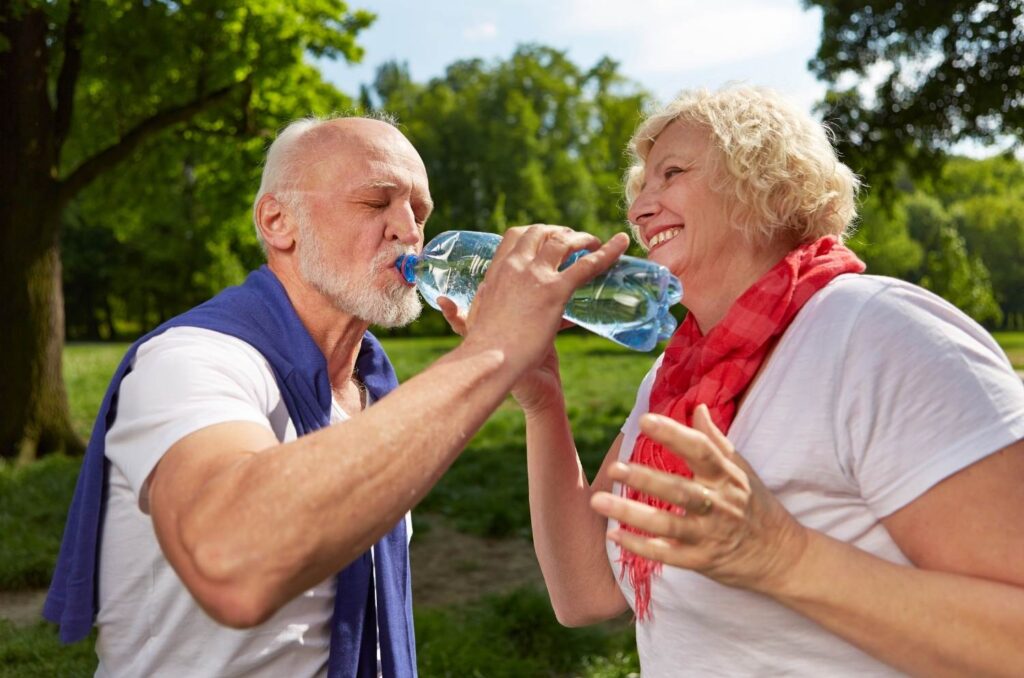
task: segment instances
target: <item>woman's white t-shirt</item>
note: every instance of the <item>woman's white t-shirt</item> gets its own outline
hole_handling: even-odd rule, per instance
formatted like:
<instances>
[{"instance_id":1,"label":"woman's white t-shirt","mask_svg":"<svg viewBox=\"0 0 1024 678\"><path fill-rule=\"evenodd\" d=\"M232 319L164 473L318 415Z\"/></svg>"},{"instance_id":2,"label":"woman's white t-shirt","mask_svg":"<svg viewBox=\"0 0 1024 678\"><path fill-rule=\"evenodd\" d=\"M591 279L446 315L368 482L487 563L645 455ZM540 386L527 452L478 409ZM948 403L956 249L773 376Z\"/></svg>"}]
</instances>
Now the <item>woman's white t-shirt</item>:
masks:
<instances>
[{"instance_id":1,"label":"woman's white t-shirt","mask_svg":"<svg viewBox=\"0 0 1024 678\"><path fill-rule=\"evenodd\" d=\"M910 564L879 520L913 501L946 477L1024 437L1024 385L988 333L949 303L923 289L895 279L846 274L835 279L808 302L788 328L733 421L728 437L773 493L802 524L895 563ZM644 676L865 676L898 675L895 671L804 617L762 595L727 587L690 571L666 566L652 585L652 620L637 624L637 643ZM648 411L651 387L661 362L659 358L639 389L634 408L624 426L620 460L628 461L637 436L639 417ZM618 548L608 541L609 558L618 576ZM631 606L635 597L627 578L619 584Z\"/></svg>"}]
</instances>

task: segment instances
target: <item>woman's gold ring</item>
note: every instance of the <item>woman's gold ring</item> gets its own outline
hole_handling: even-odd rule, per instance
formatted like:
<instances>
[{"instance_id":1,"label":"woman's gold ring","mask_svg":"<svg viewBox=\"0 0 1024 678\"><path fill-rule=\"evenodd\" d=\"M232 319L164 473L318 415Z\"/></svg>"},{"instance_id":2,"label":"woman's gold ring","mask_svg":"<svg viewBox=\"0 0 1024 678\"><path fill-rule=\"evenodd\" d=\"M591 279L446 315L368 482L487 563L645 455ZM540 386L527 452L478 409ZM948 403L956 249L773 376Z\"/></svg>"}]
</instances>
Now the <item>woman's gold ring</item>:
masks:
<instances>
[{"instance_id":1,"label":"woman's gold ring","mask_svg":"<svg viewBox=\"0 0 1024 678\"><path fill-rule=\"evenodd\" d=\"M709 513L713 505L711 497L711 491L705 486L701 485L702 502L698 507L695 512L699 515L703 516Z\"/></svg>"}]
</instances>

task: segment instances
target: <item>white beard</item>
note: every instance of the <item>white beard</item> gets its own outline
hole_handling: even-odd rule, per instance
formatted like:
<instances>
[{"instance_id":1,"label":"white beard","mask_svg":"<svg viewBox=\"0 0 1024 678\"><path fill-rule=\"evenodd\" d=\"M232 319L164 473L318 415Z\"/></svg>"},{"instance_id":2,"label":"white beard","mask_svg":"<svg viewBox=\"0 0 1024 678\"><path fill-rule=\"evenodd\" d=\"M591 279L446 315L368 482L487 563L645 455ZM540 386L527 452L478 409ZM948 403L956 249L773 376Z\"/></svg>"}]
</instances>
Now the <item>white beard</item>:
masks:
<instances>
[{"instance_id":1,"label":"white beard","mask_svg":"<svg viewBox=\"0 0 1024 678\"><path fill-rule=\"evenodd\" d=\"M300 210L298 221L300 236L297 248L299 272L311 286L328 298L337 309L373 325L388 328L404 326L417 319L422 311L422 303L414 287L410 287L396 277L380 288L374 288L372 281L378 276L380 271L393 263L400 255L409 253L409 249L399 243L379 251L366 271L356 271L344 268L334 268L326 261L320 243L304 210Z\"/></svg>"}]
</instances>

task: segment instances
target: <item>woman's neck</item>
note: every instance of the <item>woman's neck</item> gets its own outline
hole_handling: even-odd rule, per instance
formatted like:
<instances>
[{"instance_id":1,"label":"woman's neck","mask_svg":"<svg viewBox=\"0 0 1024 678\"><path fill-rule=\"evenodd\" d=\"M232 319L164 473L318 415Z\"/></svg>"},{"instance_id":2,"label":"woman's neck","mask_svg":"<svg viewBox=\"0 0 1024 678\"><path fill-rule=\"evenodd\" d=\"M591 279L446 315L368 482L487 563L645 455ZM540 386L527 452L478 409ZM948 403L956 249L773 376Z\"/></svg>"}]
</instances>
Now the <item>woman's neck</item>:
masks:
<instances>
[{"instance_id":1,"label":"woman's neck","mask_svg":"<svg viewBox=\"0 0 1024 678\"><path fill-rule=\"evenodd\" d=\"M773 247L748 250L747 256L731 256L727 265L709 267L699 275L684 283L684 304L689 312L693 313L701 333L705 335L722 321L740 296L784 258L792 248L788 245L781 245Z\"/></svg>"}]
</instances>

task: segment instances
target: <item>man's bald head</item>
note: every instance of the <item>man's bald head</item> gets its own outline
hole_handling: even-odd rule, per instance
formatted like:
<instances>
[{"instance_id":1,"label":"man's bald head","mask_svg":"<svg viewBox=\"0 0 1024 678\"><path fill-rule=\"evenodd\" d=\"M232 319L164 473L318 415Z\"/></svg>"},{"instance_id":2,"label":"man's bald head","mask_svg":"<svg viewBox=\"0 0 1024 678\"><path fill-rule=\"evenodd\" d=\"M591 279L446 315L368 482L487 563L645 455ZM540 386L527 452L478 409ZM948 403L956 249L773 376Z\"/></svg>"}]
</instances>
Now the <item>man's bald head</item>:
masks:
<instances>
[{"instance_id":1,"label":"man's bald head","mask_svg":"<svg viewBox=\"0 0 1024 678\"><path fill-rule=\"evenodd\" d=\"M352 158L394 149L410 151L419 158L410 142L397 128L392 117L377 117L305 118L294 121L282 130L268 150L259 190L254 201L254 223L256 219L256 208L264 194L273 194L284 204L294 208L301 198L301 191L327 167L329 162L344 158ZM257 223L255 231L265 252L266 247Z\"/></svg>"}]
</instances>

